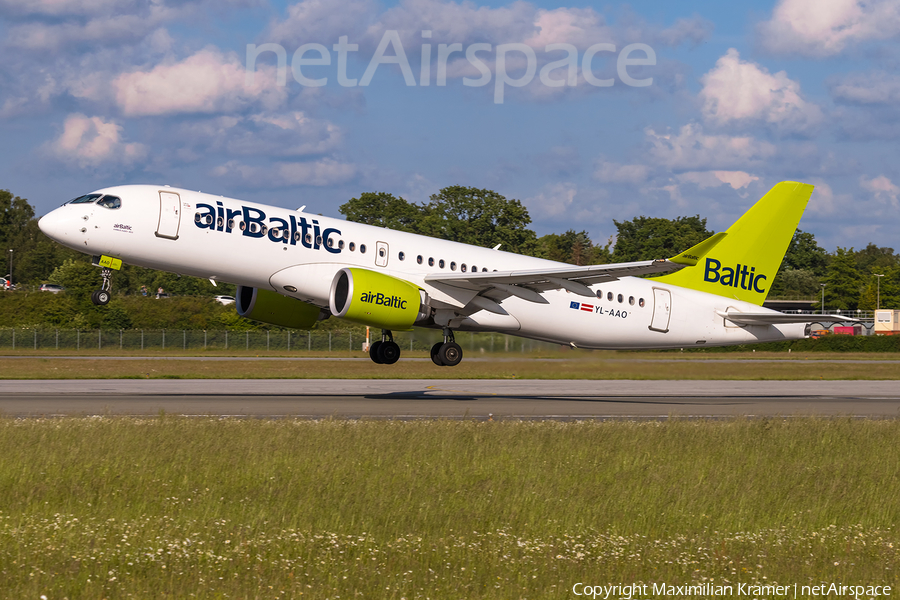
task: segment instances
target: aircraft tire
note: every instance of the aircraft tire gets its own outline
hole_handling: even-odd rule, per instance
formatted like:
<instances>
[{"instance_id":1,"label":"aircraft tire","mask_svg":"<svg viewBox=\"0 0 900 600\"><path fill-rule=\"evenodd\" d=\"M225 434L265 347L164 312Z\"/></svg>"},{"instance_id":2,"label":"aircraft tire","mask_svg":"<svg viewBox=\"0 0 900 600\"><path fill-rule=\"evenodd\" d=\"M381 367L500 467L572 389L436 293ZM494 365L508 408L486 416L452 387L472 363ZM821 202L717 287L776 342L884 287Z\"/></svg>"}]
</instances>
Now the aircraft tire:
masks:
<instances>
[{"instance_id":1,"label":"aircraft tire","mask_svg":"<svg viewBox=\"0 0 900 600\"><path fill-rule=\"evenodd\" d=\"M100 290L95 292L96 296L95 304L102 306L107 305L110 300L110 293L105 290Z\"/></svg>"},{"instance_id":2,"label":"aircraft tire","mask_svg":"<svg viewBox=\"0 0 900 600\"><path fill-rule=\"evenodd\" d=\"M401 352L400 351L399 345L392 341L386 341L381 343L381 344L377 351L380 364L394 364L399 360Z\"/></svg>"},{"instance_id":3,"label":"aircraft tire","mask_svg":"<svg viewBox=\"0 0 900 600\"><path fill-rule=\"evenodd\" d=\"M371 360L377 364L383 364L380 356L379 351L382 345L382 341L377 341L370 345L369 353Z\"/></svg>"},{"instance_id":4,"label":"aircraft tire","mask_svg":"<svg viewBox=\"0 0 900 600\"><path fill-rule=\"evenodd\" d=\"M439 357L439 353L442 346L443 346L443 342L438 342L432 346L431 351L431 358L434 364L438 366L444 366Z\"/></svg>"},{"instance_id":5,"label":"aircraft tire","mask_svg":"<svg viewBox=\"0 0 900 600\"><path fill-rule=\"evenodd\" d=\"M460 346L454 342L450 342L441 345L438 356L444 366L455 366L459 364L464 356Z\"/></svg>"}]
</instances>

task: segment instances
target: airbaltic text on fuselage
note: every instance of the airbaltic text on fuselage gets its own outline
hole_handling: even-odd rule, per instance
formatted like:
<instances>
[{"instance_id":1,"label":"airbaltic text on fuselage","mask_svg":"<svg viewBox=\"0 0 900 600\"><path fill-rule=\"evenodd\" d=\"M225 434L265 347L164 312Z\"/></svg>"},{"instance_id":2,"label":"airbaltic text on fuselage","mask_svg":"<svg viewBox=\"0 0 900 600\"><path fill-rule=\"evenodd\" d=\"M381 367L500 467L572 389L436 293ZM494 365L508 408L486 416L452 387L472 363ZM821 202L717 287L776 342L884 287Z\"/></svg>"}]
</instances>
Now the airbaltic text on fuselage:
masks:
<instances>
[{"instance_id":1,"label":"airbaltic text on fuselage","mask_svg":"<svg viewBox=\"0 0 900 600\"><path fill-rule=\"evenodd\" d=\"M326 228L321 231L317 220L313 219L310 224L305 217L289 216L288 220L277 217L269 217L260 209L244 206L237 209L227 208L217 201L215 207L207 204L196 204L197 211L194 221L198 228L231 233L235 226L235 216L240 219L241 235L253 238L265 238L272 242L295 245L299 242L303 247L316 250L323 249L330 253L337 254L343 250L338 245L328 246L328 239L333 234L340 235L341 231L334 228Z\"/></svg>"},{"instance_id":2,"label":"airbaltic text on fuselage","mask_svg":"<svg viewBox=\"0 0 900 600\"><path fill-rule=\"evenodd\" d=\"M387 296L381 293L367 292L363 292L360 297L360 301L388 307L391 308L398 308L405 311L408 302L397 296Z\"/></svg>"},{"instance_id":3,"label":"airbaltic text on fuselage","mask_svg":"<svg viewBox=\"0 0 900 600\"><path fill-rule=\"evenodd\" d=\"M704 281L715 283L719 283L724 286L737 287L746 290L754 291L758 293L764 293L766 289L759 286L763 282L768 278L764 275L755 273L755 267L750 267L748 271L748 265L737 264L735 268L721 266L721 262L712 258L707 258L705 272Z\"/></svg>"}]
</instances>

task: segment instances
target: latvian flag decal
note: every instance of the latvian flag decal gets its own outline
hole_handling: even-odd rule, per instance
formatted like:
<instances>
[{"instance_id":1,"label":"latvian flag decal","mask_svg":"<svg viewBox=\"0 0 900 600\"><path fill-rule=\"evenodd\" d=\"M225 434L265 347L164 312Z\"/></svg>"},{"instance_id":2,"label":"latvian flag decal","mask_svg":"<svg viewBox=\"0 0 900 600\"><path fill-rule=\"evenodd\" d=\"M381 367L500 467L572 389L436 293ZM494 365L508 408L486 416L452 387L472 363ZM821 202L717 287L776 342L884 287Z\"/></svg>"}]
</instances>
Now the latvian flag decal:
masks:
<instances>
[{"instance_id":1,"label":"latvian flag decal","mask_svg":"<svg viewBox=\"0 0 900 600\"><path fill-rule=\"evenodd\" d=\"M570 302L570 309L580 310L588 312L594 312L594 306L589 304L581 303L572 301L574 302Z\"/></svg>"}]
</instances>

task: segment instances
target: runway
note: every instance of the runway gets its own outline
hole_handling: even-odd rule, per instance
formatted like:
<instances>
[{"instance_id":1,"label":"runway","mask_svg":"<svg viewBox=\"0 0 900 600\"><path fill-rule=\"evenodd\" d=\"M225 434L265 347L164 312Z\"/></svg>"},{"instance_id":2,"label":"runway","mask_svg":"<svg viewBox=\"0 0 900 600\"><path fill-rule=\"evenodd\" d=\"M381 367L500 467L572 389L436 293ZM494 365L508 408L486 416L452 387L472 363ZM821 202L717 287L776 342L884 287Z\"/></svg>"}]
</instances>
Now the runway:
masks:
<instances>
[{"instance_id":1,"label":"runway","mask_svg":"<svg viewBox=\"0 0 900 600\"><path fill-rule=\"evenodd\" d=\"M9 380L0 382L0 416L11 417L119 415L153 415L224 416L274 418L400 418L550 419L657 418L680 417L705 418L783 416L843 416L896 419L900 414L900 381L667 381L599 380L255 380Z\"/></svg>"}]
</instances>

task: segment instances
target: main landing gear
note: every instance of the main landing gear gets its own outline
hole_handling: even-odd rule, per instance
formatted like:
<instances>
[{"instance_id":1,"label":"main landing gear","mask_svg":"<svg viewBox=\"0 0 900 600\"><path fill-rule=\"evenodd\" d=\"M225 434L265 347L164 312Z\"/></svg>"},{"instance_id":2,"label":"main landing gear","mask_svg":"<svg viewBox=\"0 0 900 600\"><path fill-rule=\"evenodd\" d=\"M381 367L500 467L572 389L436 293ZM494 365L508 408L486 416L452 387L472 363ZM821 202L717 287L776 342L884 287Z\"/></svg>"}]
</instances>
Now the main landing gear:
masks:
<instances>
[{"instance_id":1,"label":"main landing gear","mask_svg":"<svg viewBox=\"0 0 900 600\"><path fill-rule=\"evenodd\" d=\"M455 366L461 362L463 355L461 347L455 342L452 330L445 327L443 330L444 341L436 343L431 350L431 358L434 363L439 366Z\"/></svg>"},{"instance_id":2,"label":"main landing gear","mask_svg":"<svg viewBox=\"0 0 900 600\"><path fill-rule=\"evenodd\" d=\"M100 290L92 292L91 297L93 304L100 306L108 304L110 300L111 296L112 269L105 267L101 267L101 276L103 280Z\"/></svg>"},{"instance_id":3,"label":"main landing gear","mask_svg":"<svg viewBox=\"0 0 900 600\"><path fill-rule=\"evenodd\" d=\"M391 331L382 329L382 339L372 344L369 350L370 358L377 364L394 364L399 360L400 354L400 350L399 345L394 342Z\"/></svg>"}]
</instances>

